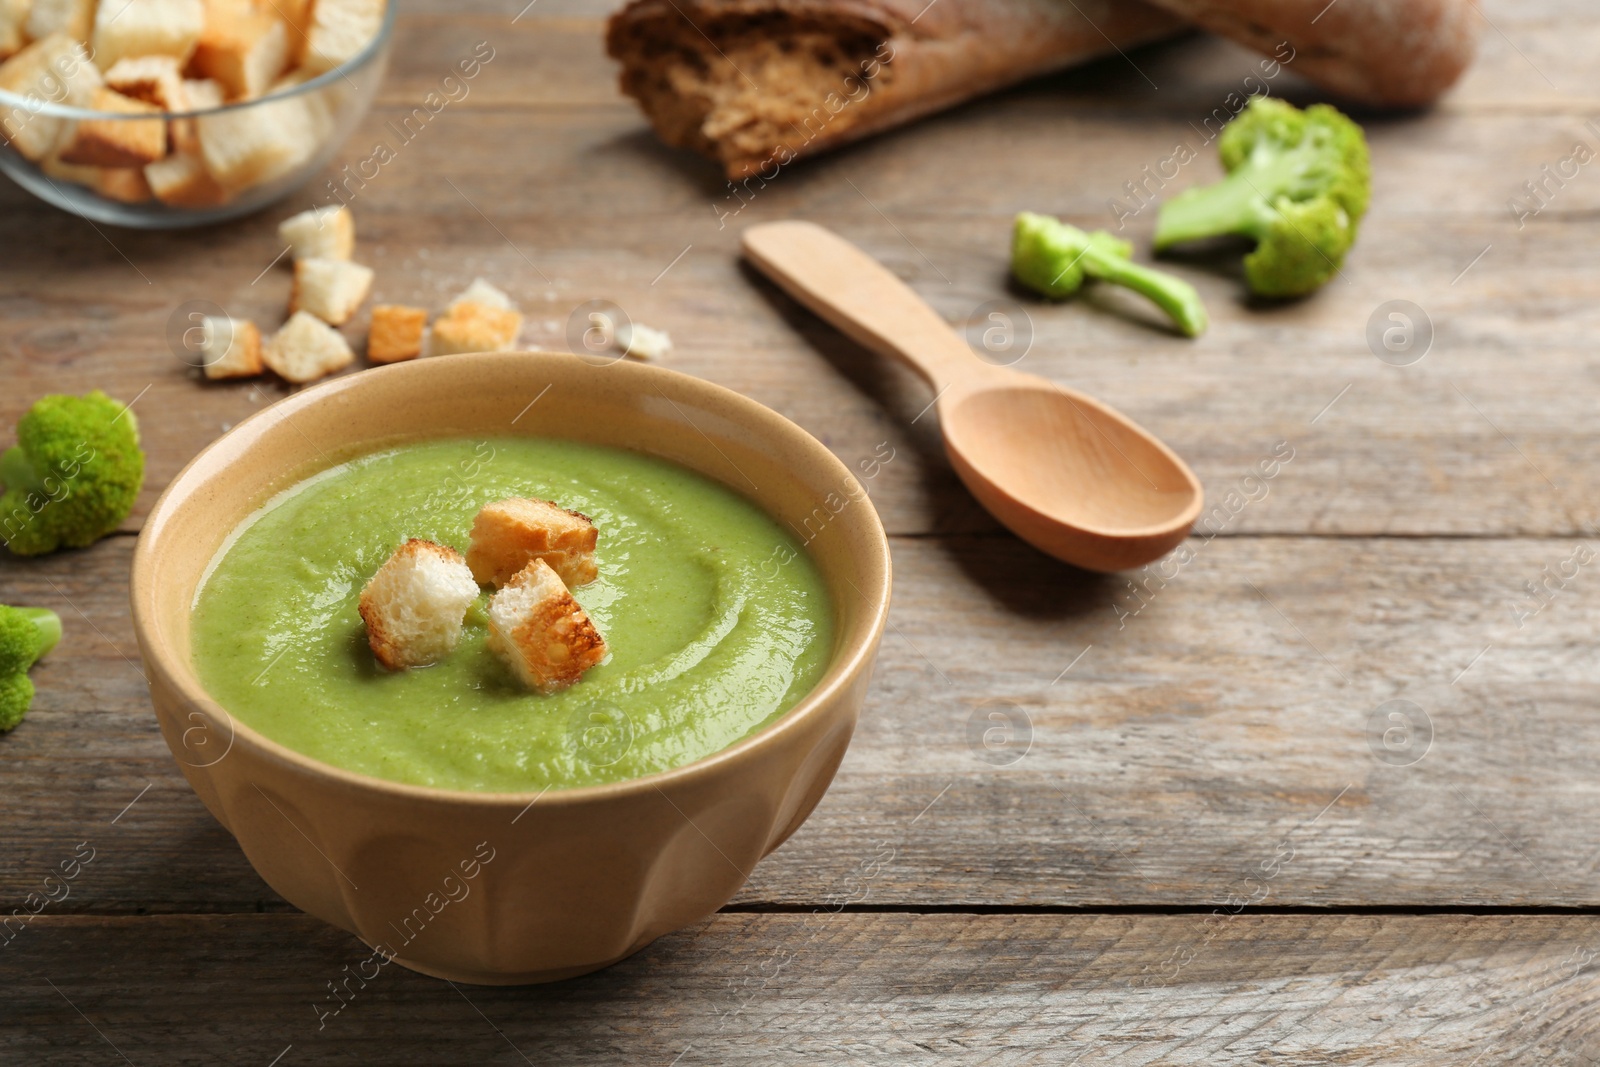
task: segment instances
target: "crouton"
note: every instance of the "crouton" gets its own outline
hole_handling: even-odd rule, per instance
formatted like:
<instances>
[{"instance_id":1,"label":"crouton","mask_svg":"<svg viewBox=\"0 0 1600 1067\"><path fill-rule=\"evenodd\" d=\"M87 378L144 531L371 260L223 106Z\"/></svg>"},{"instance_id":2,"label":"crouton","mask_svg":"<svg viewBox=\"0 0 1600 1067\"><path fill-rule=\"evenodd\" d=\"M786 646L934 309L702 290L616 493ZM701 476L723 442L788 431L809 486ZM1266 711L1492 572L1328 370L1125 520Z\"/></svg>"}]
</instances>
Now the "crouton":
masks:
<instances>
[{"instance_id":1,"label":"crouton","mask_svg":"<svg viewBox=\"0 0 1600 1067\"><path fill-rule=\"evenodd\" d=\"M548 564L570 589L593 582L598 575L595 554L599 532L587 516L541 499L513 498L484 505L475 518L466 559L479 584L502 586L536 559Z\"/></svg>"},{"instance_id":2,"label":"crouton","mask_svg":"<svg viewBox=\"0 0 1600 1067\"><path fill-rule=\"evenodd\" d=\"M180 59L169 55L150 55L120 59L103 73L104 81L108 87L124 95L152 105L164 111L176 112L188 110L188 98L185 92Z\"/></svg>"},{"instance_id":3,"label":"crouton","mask_svg":"<svg viewBox=\"0 0 1600 1067\"><path fill-rule=\"evenodd\" d=\"M428 312L420 308L397 305L375 305L372 310L366 353L369 361L376 363L389 363L413 359L420 355Z\"/></svg>"},{"instance_id":4,"label":"crouton","mask_svg":"<svg viewBox=\"0 0 1600 1067\"><path fill-rule=\"evenodd\" d=\"M133 118L84 119L74 121L64 130L58 155L64 162L116 168L140 167L165 157L167 145L166 125L155 107L103 87L95 91L91 106L98 111L130 116L151 115L149 119Z\"/></svg>"},{"instance_id":5,"label":"crouton","mask_svg":"<svg viewBox=\"0 0 1600 1067\"><path fill-rule=\"evenodd\" d=\"M205 11L201 0L102 0L95 15L92 43L94 58L101 69L106 70L125 57L172 56L185 63L194 51L205 24Z\"/></svg>"},{"instance_id":6,"label":"crouton","mask_svg":"<svg viewBox=\"0 0 1600 1067\"><path fill-rule=\"evenodd\" d=\"M220 83L209 79L185 79L181 85L181 106L174 110L193 112L221 107L226 100ZM168 127L170 152L199 155L201 151L197 120L190 118L169 120Z\"/></svg>"},{"instance_id":7,"label":"crouton","mask_svg":"<svg viewBox=\"0 0 1600 1067\"><path fill-rule=\"evenodd\" d=\"M0 61L21 50L27 41L26 28L27 17L31 4L31 0L0 0Z\"/></svg>"},{"instance_id":8,"label":"crouton","mask_svg":"<svg viewBox=\"0 0 1600 1067\"><path fill-rule=\"evenodd\" d=\"M311 25L313 0L266 0L266 6L270 7L287 26L289 46L289 66L298 67L303 61Z\"/></svg>"},{"instance_id":9,"label":"crouton","mask_svg":"<svg viewBox=\"0 0 1600 1067\"><path fill-rule=\"evenodd\" d=\"M348 321L369 293L374 275L371 269L347 260L315 258L295 260L294 279L290 297L289 310L291 314L302 310L310 312L331 325L339 325Z\"/></svg>"},{"instance_id":10,"label":"crouton","mask_svg":"<svg viewBox=\"0 0 1600 1067\"><path fill-rule=\"evenodd\" d=\"M191 70L222 84L230 99L251 99L262 95L284 69L289 59L288 27L269 10L258 9L252 5L216 5L211 6L204 30L195 49L191 64Z\"/></svg>"},{"instance_id":11,"label":"crouton","mask_svg":"<svg viewBox=\"0 0 1600 1067\"><path fill-rule=\"evenodd\" d=\"M253 322L224 316L206 316L203 321L199 346L205 377L211 380L250 377L261 374L264 368L259 330Z\"/></svg>"},{"instance_id":12,"label":"crouton","mask_svg":"<svg viewBox=\"0 0 1600 1067\"><path fill-rule=\"evenodd\" d=\"M217 206L228 200L228 193L213 179L198 155L181 151L145 167L144 174L154 196L163 203L172 206L194 208Z\"/></svg>"},{"instance_id":13,"label":"crouton","mask_svg":"<svg viewBox=\"0 0 1600 1067\"><path fill-rule=\"evenodd\" d=\"M95 188L101 197L125 203L143 203L154 199L153 192L141 168L108 168L99 168Z\"/></svg>"},{"instance_id":14,"label":"crouton","mask_svg":"<svg viewBox=\"0 0 1600 1067\"><path fill-rule=\"evenodd\" d=\"M647 361L661 358L672 350L672 340L666 332L635 323L625 323L615 331L615 340L626 356Z\"/></svg>"},{"instance_id":15,"label":"crouton","mask_svg":"<svg viewBox=\"0 0 1600 1067\"><path fill-rule=\"evenodd\" d=\"M290 217L278 225L279 238L290 246L294 260L310 258L348 260L352 257L355 237L353 213L343 205L328 205L310 209Z\"/></svg>"},{"instance_id":16,"label":"crouton","mask_svg":"<svg viewBox=\"0 0 1600 1067\"><path fill-rule=\"evenodd\" d=\"M92 187L97 185L101 168L63 162L56 154L52 153L38 162L41 172L50 177Z\"/></svg>"},{"instance_id":17,"label":"crouton","mask_svg":"<svg viewBox=\"0 0 1600 1067\"><path fill-rule=\"evenodd\" d=\"M304 104L292 97L281 101L265 103L246 109L225 111L203 115L195 119L202 158L217 183L231 193L281 177L307 159L316 146L310 135Z\"/></svg>"},{"instance_id":18,"label":"crouton","mask_svg":"<svg viewBox=\"0 0 1600 1067\"><path fill-rule=\"evenodd\" d=\"M446 315L435 321L429 340L429 355L441 355L469 352L499 351L512 348L520 332L523 317L518 312L467 301L453 304Z\"/></svg>"},{"instance_id":19,"label":"crouton","mask_svg":"<svg viewBox=\"0 0 1600 1067\"><path fill-rule=\"evenodd\" d=\"M52 153L63 132L64 120L40 114L37 108L48 102L85 107L92 105L92 97L102 84L100 76L81 43L63 33L36 40L0 64L0 88L26 99L30 104L0 107L0 131L11 145L26 158L37 162Z\"/></svg>"},{"instance_id":20,"label":"crouton","mask_svg":"<svg viewBox=\"0 0 1600 1067\"><path fill-rule=\"evenodd\" d=\"M262 358L268 367L286 380L295 383L304 383L316 380L351 363L355 357L347 342L338 332L309 312L297 311L263 349Z\"/></svg>"},{"instance_id":21,"label":"crouton","mask_svg":"<svg viewBox=\"0 0 1600 1067\"><path fill-rule=\"evenodd\" d=\"M311 13L310 27L301 66L309 73L318 74L334 68L359 55L376 36L383 19L385 0L316 0Z\"/></svg>"},{"instance_id":22,"label":"crouton","mask_svg":"<svg viewBox=\"0 0 1600 1067\"><path fill-rule=\"evenodd\" d=\"M484 305L502 310L517 310L509 295L479 276L449 303L451 308L458 304L469 303Z\"/></svg>"},{"instance_id":23,"label":"crouton","mask_svg":"<svg viewBox=\"0 0 1600 1067\"><path fill-rule=\"evenodd\" d=\"M536 559L490 598L488 610L489 629L488 648L501 658L525 686L547 693L567 688L607 655L606 642L558 576L543 560Z\"/></svg>"},{"instance_id":24,"label":"crouton","mask_svg":"<svg viewBox=\"0 0 1600 1067\"><path fill-rule=\"evenodd\" d=\"M26 34L31 40L38 41L56 33L63 33L71 40L85 43L89 40L95 14L96 0L33 0L26 22Z\"/></svg>"},{"instance_id":25,"label":"crouton","mask_svg":"<svg viewBox=\"0 0 1600 1067\"><path fill-rule=\"evenodd\" d=\"M302 103L306 111L310 136L319 145L332 138L336 126L335 97L350 88L349 83L342 82L335 85L322 86L317 89L297 94L296 99ZM266 96L295 89L311 78L302 71L295 70L282 75L267 88Z\"/></svg>"},{"instance_id":26,"label":"crouton","mask_svg":"<svg viewBox=\"0 0 1600 1067\"><path fill-rule=\"evenodd\" d=\"M448 656L459 643L464 617L480 592L461 556L455 550L426 540L412 538L400 546L369 580L360 594L358 608L366 627L369 646L380 664L391 671L434 664Z\"/></svg>"}]
</instances>

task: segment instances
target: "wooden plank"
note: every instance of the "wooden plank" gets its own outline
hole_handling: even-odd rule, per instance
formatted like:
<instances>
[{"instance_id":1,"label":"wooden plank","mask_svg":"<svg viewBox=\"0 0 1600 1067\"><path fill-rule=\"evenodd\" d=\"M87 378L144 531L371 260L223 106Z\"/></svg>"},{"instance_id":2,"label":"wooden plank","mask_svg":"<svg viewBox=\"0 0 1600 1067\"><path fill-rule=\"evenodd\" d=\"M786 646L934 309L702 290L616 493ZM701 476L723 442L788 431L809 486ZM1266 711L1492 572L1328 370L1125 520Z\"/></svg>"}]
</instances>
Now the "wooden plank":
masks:
<instances>
[{"instance_id":1,"label":"wooden plank","mask_svg":"<svg viewBox=\"0 0 1600 1067\"><path fill-rule=\"evenodd\" d=\"M1035 342L1022 365L1118 404L1186 454L1215 495L1238 480L1282 439L1296 444L1302 459L1268 506L1247 511L1235 529L1252 533L1573 535L1592 527L1600 485L1600 441L1575 382L1594 375L1597 319L1592 219L1539 217L1521 233L1485 191L1482 221L1455 215L1439 222L1379 213L1342 280L1308 302L1260 310L1244 306L1235 280L1186 266L1212 306L1214 329L1195 344L1150 328L1140 307L1105 294L1057 308L1013 295L1006 285L1004 214L936 217L897 190L896 177L934 170L935 157L881 174L864 165L874 146L788 177L744 210L741 223L799 214L822 218L900 271L951 320L965 320L987 300L1009 301L1031 320ZM734 227L719 230L710 200L662 165L656 149L626 134L635 118L551 120L538 190L513 177L495 178L485 151L517 134L521 120L493 114L428 130L359 201L363 256L379 268L378 297L437 305L479 273L515 290L530 313L525 343L562 347L567 316L580 302L603 294L678 338L671 365L739 389L791 416L853 462L888 441L907 462L883 480L877 503L891 529L904 534L993 530L947 469L931 417L908 429L932 394L918 382L878 363L795 309L737 263ZM202 386L168 345L168 322L190 300L206 300L272 327L280 320L289 282L283 269L263 270L278 251L269 216L237 222L196 257L199 237L117 233L115 243L152 283L146 287L114 247L76 219L0 216L0 241L46 248L0 269L0 349L13 387L0 396L0 424L8 425L39 392L102 386L139 403L152 460L142 509L202 444L284 391L278 384ZM1423 305L1436 325L1433 352L1413 367L1391 367L1369 353L1362 331L1380 304L1401 297ZM1565 118L1530 136L1533 121L1450 118L1477 131L1451 136L1458 170L1472 167L1465 145L1475 137L1520 143L1529 161L1551 151ZM1011 204L1099 211L1094 199L1042 204L1046 173L1026 166ZM591 194L617 211L601 220L576 200L588 174ZM1575 212L1600 195L1598 184L1572 188ZM475 216L461 194L492 210L492 225ZM1420 188L1441 176L1416 174Z\"/></svg>"},{"instance_id":2,"label":"wooden plank","mask_svg":"<svg viewBox=\"0 0 1600 1067\"><path fill-rule=\"evenodd\" d=\"M1598 905L1591 823L1600 740L1591 712L1600 670L1589 650L1600 624L1600 602L1587 592L1592 560L1537 612L1522 583L1557 575L1582 543L1557 540L1284 539L1256 537L1191 540L1189 563L1133 592L1125 579L1085 576L1002 537L895 540L896 603L862 725L832 789L804 829L757 868L740 901L800 905L858 891L868 904L1200 905L1241 897L1277 905ZM0 563L0 601L55 606L67 623L63 646L34 673L40 692L28 721L2 742L7 786L0 793L0 822L17 829L0 858L0 901L18 901L81 840L103 850L107 861L72 896L75 911L233 911L280 906L182 781L149 712L124 599L132 538L116 537L80 554ZM1391 710L1432 726L1406 740Z\"/></svg>"},{"instance_id":3,"label":"wooden plank","mask_svg":"<svg viewBox=\"0 0 1600 1067\"><path fill-rule=\"evenodd\" d=\"M7 1060L32 1064L131 1063L567 1063L790 1064L960 1061L1011 1064L1082 1062L1436 1065L1591 1062L1600 920L1594 917L1392 916L868 915L725 915L662 941L605 972L552 986L513 988L455 987L390 966L363 986L354 978L338 1015L328 985L354 974L370 952L354 939L304 916L37 918L0 955L8 1002L0 1037Z\"/></svg>"}]
</instances>

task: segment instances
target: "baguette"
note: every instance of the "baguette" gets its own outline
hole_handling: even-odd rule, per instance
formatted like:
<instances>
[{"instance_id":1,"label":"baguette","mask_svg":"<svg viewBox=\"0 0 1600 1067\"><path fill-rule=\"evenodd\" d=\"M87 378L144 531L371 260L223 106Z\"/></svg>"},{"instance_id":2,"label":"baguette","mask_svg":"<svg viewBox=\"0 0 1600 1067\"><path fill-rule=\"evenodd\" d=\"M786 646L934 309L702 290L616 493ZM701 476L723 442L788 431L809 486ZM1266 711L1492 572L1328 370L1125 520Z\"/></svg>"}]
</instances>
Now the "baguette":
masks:
<instances>
[{"instance_id":1,"label":"baguette","mask_svg":"<svg viewBox=\"0 0 1600 1067\"><path fill-rule=\"evenodd\" d=\"M1163 9L1262 53L1280 58L1284 43L1294 50L1289 68L1350 101L1378 107L1407 108L1429 105L1453 84L1473 59L1481 17L1473 0L1340 0L1332 5L1326 0L1149 0Z\"/></svg>"},{"instance_id":2,"label":"baguette","mask_svg":"<svg viewBox=\"0 0 1600 1067\"><path fill-rule=\"evenodd\" d=\"M771 173L794 158L837 146L1046 72L1174 34L1182 25L1175 16L1133 0L744 0L634 0L608 21L607 50L622 63L621 88L637 100L663 141L710 156L734 180Z\"/></svg>"}]
</instances>

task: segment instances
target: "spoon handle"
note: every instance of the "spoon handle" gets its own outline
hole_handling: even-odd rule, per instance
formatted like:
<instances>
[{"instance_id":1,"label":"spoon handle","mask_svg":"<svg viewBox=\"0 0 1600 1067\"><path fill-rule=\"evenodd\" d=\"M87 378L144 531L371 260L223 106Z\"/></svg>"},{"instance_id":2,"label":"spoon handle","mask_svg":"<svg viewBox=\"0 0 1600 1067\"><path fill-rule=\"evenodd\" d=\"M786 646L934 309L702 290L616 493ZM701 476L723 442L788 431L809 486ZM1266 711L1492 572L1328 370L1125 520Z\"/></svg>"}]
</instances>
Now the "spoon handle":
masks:
<instances>
[{"instance_id":1,"label":"spoon handle","mask_svg":"<svg viewBox=\"0 0 1600 1067\"><path fill-rule=\"evenodd\" d=\"M937 390L978 378L991 368L973 355L964 340L906 284L859 248L824 227L805 221L789 220L749 226L742 233L742 248L749 261L796 300L871 351L906 362Z\"/></svg>"}]
</instances>

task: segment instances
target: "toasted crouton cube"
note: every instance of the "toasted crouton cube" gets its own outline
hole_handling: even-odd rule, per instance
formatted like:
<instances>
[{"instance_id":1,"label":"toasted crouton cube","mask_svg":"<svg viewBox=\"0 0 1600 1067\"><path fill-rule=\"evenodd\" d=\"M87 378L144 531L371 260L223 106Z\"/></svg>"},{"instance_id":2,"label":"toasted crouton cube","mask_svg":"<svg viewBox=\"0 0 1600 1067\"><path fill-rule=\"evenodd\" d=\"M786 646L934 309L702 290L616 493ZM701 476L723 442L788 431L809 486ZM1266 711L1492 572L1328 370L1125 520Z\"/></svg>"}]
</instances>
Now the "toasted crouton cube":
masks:
<instances>
[{"instance_id":1,"label":"toasted crouton cube","mask_svg":"<svg viewBox=\"0 0 1600 1067\"><path fill-rule=\"evenodd\" d=\"M0 107L0 133L25 158L37 162L53 152L61 137L66 121L39 113L39 107L46 103L60 103L84 107L91 106L93 94L102 85L100 76L80 42L63 33L36 40L0 64L0 88L27 100L29 104Z\"/></svg>"},{"instance_id":2,"label":"toasted crouton cube","mask_svg":"<svg viewBox=\"0 0 1600 1067\"><path fill-rule=\"evenodd\" d=\"M0 0L0 59L6 58L20 50L27 41L26 28L27 17L31 4L31 0Z\"/></svg>"},{"instance_id":3,"label":"toasted crouton cube","mask_svg":"<svg viewBox=\"0 0 1600 1067\"><path fill-rule=\"evenodd\" d=\"M470 303L484 305L502 310L517 310L507 293L480 277L476 279L450 302L451 309L457 304Z\"/></svg>"},{"instance_id":4,"label":"toasted crouton cube","mask_svg":"<svg viewBox=\"0 0 1600 1067\"><path fill-rule=\"evenodd\" d=\"M547 693L566 688L603 659L609 652L602 636L559 577L543 560L536 559L491 597L488 609L489 629L488 648L501 658L525 686Z\"/></svg>"},{"instance_id":5,"label":"toasted crouton cube","mask_svg":"<svg viewBox=\"0 0 1600 1067\"><path fill-rule=\"evenodd\" d=\"M52 178L94 187L99 180L100 168L63 162L56 154L52 153L38 162L41 172Z\"/></svg>"},{"instance_id":6,"label":"toasted crouton cube","mask_svg":"<svg viewBox=\"0 0 1600 1067\"><path fill-rule=\"evenodd\" d=\"M96 12L92 40L94 55L98 66L105 71L123 58L166 55L186 62L195 49L205 22L205 11L201 0L102 0Z\"/></svg>"},{"instance_id":7,"label":"toasted crouton cube","mask_svg":"<svg viewBox=\"0 0 1600 1067\"><path fill-rule=\"evenodd\" d=\"M512 348L521 330L522 317L518 312L472 302L459 302L451 306L446 315L435 321L429 341L429 352L432 356L458 353L499 351Z\"/></svg>"},{"instance_id":8,"label":"toasted crouton cube","mask_svg":"<svg viewBox=\"0 0 1600 1067\"><path fill-rule=\"evenodd\" d=\"M448 656L459 643L464 617L478 596L478 588L459 553L450 548L425 540L412 538L400 546L370 579L360 594L358 608L367 630L368 643L380 664L391 671L434 664Z\"/></svg>"},{"instance_id":9,"label":"toasted crouton cube","mask_svg":"<svg viewBox=\"0 0 1600 1067\"><path fill-rule=\"evenodd\" d=\"M294 279L289 306L291 314L301 310L308 311L332 325L339 325L348 321L369 293L374 275L371 269L347 260L312 258L295 260Z\"/></svg>"},{"instance_id":10,"label":"toasted crouton cube","mask_svg":"<svg viewBox=\"0 0 1600 1067\"><path fill-rule=\"evenodd\" d=\"M336 124L335 107L335 96L350 89L349 83L340 83L300 93L296 97L305 107L310 135L317 144L325 143L334 133ZM299 70L293 70L279 77L267 88L265 96L292 90L310 80L310 76Z\"/></svg>"},{"instance_id":11,"label":"toasted crouton cube","mask_svg":"<svg viewBox=\"0 0 1600 1067\"><path fill-rule=\"evenodd\" d=\"M289 66L297 67L302 64L310 32L314 0L270 0L270 5L275 12L284 22L288 29L289 51Z\"/></svg>"},{"instance_id":12,"label":"toasted crouton cube","mask_svg":"<svg viewBox=\"0 0 1600 1067\"><path fill-rule=\"evenodd\" d=\"M34 0L27 17L26 32L30 39L37 41L59 32L76 41L85 42L89 40L95 14L96 0Z\"/></svg>"},{"instance_id":13,"label":"toasted crouton cube","mask_svg":"<svg viewBox=\"0 0 1600 1067\"><path fill-rule=\"evenodd\" d=\"M355 237L353 213L343 205L326 205L304 211L285 220L278 227L279 238L290 246L294 260L310 258L348 260L352 257Z\"/></svg>"},{"instance_id":14,"label":"toasted crouton cube","mask_svg":"<svg viewBox=\"0 0 1600 1067\"><path fill-rule=\"evenodd\" d=\"M202 159L218 184L231 193L281 177L307 159L317 144L310 138L307 116L302 102L291 97L278 102L265 103L246 109L225 111L203 115L196 119Z\"/></svg>"},{"instance_id":15,"label":"toasted crouton cube","mask_svg":"<svg viewBox=\"0 0 1600 1067\"><path fill-rule=\"evenodd\" d=\"M193 112L221 107L226 100L220 83L209 79L185 79L181 86L180 106L173 110ZM198 124L194 118L169 119L169 144L172 152L196 155L201 153Z\"/></svg>"},{"instance_id":16,"label":"toasted crouton cube","mask_svg":"<svg viewBox=\"0 0 1600 1067\"><path fill-rule=\"evenodd\" d=\"M233 6L213 5L192 59L193 70L222 84L231 99L251 99L262 95L288 64L289 53L288 28L270 9L258 9L253 6Z\"/></svg>"},{"instance_id":17,"label":"toasted crouton cube","mask_svg":"<svg viewBox=\"0 0 1600 1067\"><path fill-rule=\"evenodd\" d=\"M361 53L377 34L383 19L385 0L316 0L312 9L310 27L301 66L310 74L322 73L348 61Z\"/></svg>"},{"instance_id":18,"label":"toasted crouton cube","mask_svg":"<svg viewBox=\"0 0 1600 1067\"><path fill-rule=\"evenodd\" d=\"M262 357L268 367L287 381L301 383L313 381L346 366L353 361L354 355L345 339L327 324L308 312L297 310L263 349Z\"/></svg>"},{"instance_id":19,"label":"toasted crouton cube","mask_svg":"<svg viewBox=\"0 0 1600 1067\"><path fill-rule=\"evenodd\" d=\"M205 377L212 380L251 377L261 374L264 368L259 330L253 322L224 316L205 316L200 333L198 354L202 357Z\"/></svg>"},{"instance_id":20,"label":"toasted crouton cube","mask_svg":"<svg viewBox=\"0 0 1600 1067\"><path fill-rule=\"evenodd\" d=\"M427 318L426 309L397 305L375 305L372 310L366 355L370 362L389 363L413 359L420 355Z\"/></svg>"},{"instance_id":21,"label":"toasted crouton cube","mask_svg":"<svg viewBox=\"0 0 1600 1067\"><path fill-rule=\"evenodd\" d=\"M116 118L75 120L62 134L62 146L57 153L64 162L119 168L140 167L165 157L167 143L166 126L155 107L103 87L95 91L91 106L98 111L130 116L150 115L150 118Z\"/></svg>"},{"instance_id":22,"label":"toasted crouton cube","mask_svg":"<svg viewBox=\"0 0 1600 1067\"><path fill-rule=\"evenodd\" d=\"M154 199L153 192L146 179L142 167L125 168L100 168L94 188L102 197L125 203L143 203Z\"/></svg>"},{"instance_id":23,"label":"toasted crouton cube","mask_svg":"<svg viewBox=\"0 0 1600 1067\"><path fill-rule=\"evenodd\" d=\"M228 200L228 194L214 180L198 155L190 153L176 153L164 159L146 166L144 174L154 196L166 205L196 208L218 206Z\"/></svg>"},{"instance_id":24,"label":"toasted crouton cube","mask_svg":"<svg viewBox=\"0 0 1600 1067\"><path fill-rule=\"evenodd\" d=\"M143 101L164 111L175 112L188 110L188 99L184 89L181 62L175 55L149 55L121 59L104 71L105 85L126 96Z\"/></svg>"},{"instance_id":25,"label":"toasted crouton cube","mask_svg":"<svg viewBox=\"0 0 1600 1067\"><path fill-rule=\"evenodd\" d=\"M475 518L466 559L476 580L483 585L503 586L535 560L544 560L570 589L594 582L598 575L595 555L599 532L587 516L541 499L513 498L484 505Z\"/></svg>"}]
</instances>

